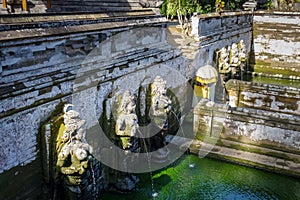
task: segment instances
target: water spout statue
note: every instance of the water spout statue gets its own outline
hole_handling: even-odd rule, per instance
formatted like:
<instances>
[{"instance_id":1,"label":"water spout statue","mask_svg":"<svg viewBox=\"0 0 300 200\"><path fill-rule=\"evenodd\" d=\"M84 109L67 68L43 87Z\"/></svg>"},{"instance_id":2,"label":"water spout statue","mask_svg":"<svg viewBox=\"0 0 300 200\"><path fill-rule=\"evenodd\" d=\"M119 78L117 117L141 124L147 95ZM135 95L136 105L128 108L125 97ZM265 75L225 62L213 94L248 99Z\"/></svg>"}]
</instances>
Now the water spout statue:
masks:
<instances>
[{"instance_id":1,"label":"water spout statue","mask_svg":"<svg viewBox=\"0 0 300 200\"><path fill-rule=\"evenodd\" d=\"M154 80L153 84L151 86L151 111L150 109L151 114L154 118L155 123L160 127L160 128L165 130L167 127L167 115L171 110L171 105L172 101L167 97L166 80L165 82L160 76L157 76Z\"/></svg>"},{"instance_id":2,"label":"water spout statue","mask_svg":"<svg viewBox=\"0 0 300 200\"><path fill-rule=\"evenodd\" d=\"M238 55L240 62L245 62L246 60L246 48L243 40L241 40L238 44Z\"/></svg>"},{"instance_id":3,"label":"water spout statue","mask_svg":"<svg viewBox=\"0 0 300 200\"><path fill-rule=\"evenodd\" d=\"M62 137L57 139L56 148L58 155L57 161L56 165L61 173L69 176L68 180L69 180L70 184L76 185L80 184L82 180L80 175L84 174L88 166L89 156L92 152L92 147L86 142L85 137L85 130L84 128L85 120L80 119L79 113L72 109L73 105L67 104L64 108L64 116L63 114L65 129L63 133Z\"/></svg>"},{"instance_id":4,"label":"water spout statue","mask_svg":"<svg viewBox=\"0 0 300 200\"><path fill-rule=\"evenodd\" d=\"M240 65L239 56L238 45L235 43L234 42L231 46L229 58L229 62L232 67L238 67Z\"/></svg>"},{"instance_id":5,"label":"water spout statue","mask_svg":"<svg viewBox=\"0 0 300 200\"><path fill-rule=\"evenodd\" d=\"M224 47L219 51L217 52L218 56L218 68L220 73L222 74L226 74L230 72L229 58L229 54L227 49L228 48Z\"/></svg>"},{"instance_id":6,"label":"water spout statue","mask_svg":"<svg viewBox=\"0 0 300 200\"><path fill-rule=\"evenodd\" d=\"M136 102L135 96L131 95L130 91L126 90L122 98L121 103L119 107L118 117L116 123L115 131L117 136L120 136L120 138L122 142L122 148L125 149L129 149L133 145L131 139L132 141L132 137L136 136L138 128L138 120L137 116L135 112L136 104L135 100Z\"/></svg>"}]
</instances>

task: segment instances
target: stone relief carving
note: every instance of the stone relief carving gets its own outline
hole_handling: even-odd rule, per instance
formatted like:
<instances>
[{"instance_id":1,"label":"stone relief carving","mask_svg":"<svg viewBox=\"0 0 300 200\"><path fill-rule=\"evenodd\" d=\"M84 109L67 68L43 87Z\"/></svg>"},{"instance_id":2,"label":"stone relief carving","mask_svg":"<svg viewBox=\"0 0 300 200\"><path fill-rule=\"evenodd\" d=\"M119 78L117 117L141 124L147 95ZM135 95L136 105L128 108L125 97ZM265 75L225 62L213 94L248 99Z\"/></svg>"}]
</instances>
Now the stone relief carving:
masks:
<instances>
[{"instance_id":1,"label":"stone relief carving","mask_svg":"<svg viewBox=\"0 0 300 200\"><path fill-rule=\"evenodd\" d=\"M241 62L245 62L247 58L246 55L246 48L243 40L241 40L238 44L238 50L239 54L238 52L239 61Z\"/></svg>"},{"instance_id":2,"label":"stone relief carving","mask_svg":"<svg viewBox=\"0 0 300 200\"><path fill-rule=\"evenodd\" d=\"M157 76L151 86L151 106L150 113L153 117L156 124L160 129L165 130L167 129L168 125L167 119L167 115L171 110L171 101L167 96L166 81L165 81L159 76Z\"/></svg>"},{"instance_id":3,"label":"stone relief carving","mask_svg":"<svg viewBox=\"0 0 300 200\"><path fill-rule=\"evenodd\" d=\"M224 47L220 50L216 52L218 67L220 73L223 74L229 74L230 72L229 78L233 76L238 78L241 74L241 70L243 72L246 65L247 56L246 52L246 48L243 40L239 40L241 41L238 43L232 43L228 48Z\"/></svg>"},{"instance_id":4,"label":"stone relief carving","mask_svg":"<svg viewBox=\"0 0 300 200\"><path fill-rule=\"evenodd\" d=\"M219 72L223 74L228 73L230 72L229 59L229 55L228 51L226 47L224 47L219 51L217 53L218 57L217 61L218 59L218 66Z\"/></svg>"},{"instance_id":5,"label":"stone relief carving","mask_svg":"<svg viewBox=\"0 0 300 200\"><path fill-rule=\"evenodd\" d=\"M231 46L229 57L229 60L230 66L237 67L240 65L239 56L238 45L235 43L234 42Z\"/></svg>"},{"instance_id":6,"label":"stone relief carving","mask_svg":"<svg viewBox=\"0 0 300 200\"><path fill-rule=\"evenodd\" d=\"M151 93L152 99L151 97L152 107L151 105L152 110L152 114L155 116L164 116L171 111L171 101L167 96L166 81L165 81L159 76L157 76L154 80L153 84L151 86Z\"/></svg>"},{"instance_id":7,"label":"stone relief carving","mask_svg":"<svg viewBox=\"0 0 300 200\"><path fill-rule=\"evenodd\" d=\"M138 119L135 111L136 105L136 99L134 95L131 95L130 91L126 90L122 98L121 103L119 107L118 117L116 123L116 135L120 136L122 143L122 148L125 149L129 149L132 145L131 141L131 137L136 136L139 125L138 127Z\"/></svg>"},{"instance_id":8,"label":"stone relief carving","mask_svg":"<svg viewBox=\"0 0 300 200\"><path fill-rule=\"evenodd\" d=\"M79 113L73 110L73 105L67 104L64 108L64 116L63 114L65 129L63 133L62 137L57 139L56 149L57 151L58 157L56 165L61 173L69 176L68 180L70 181L70 184L77 185L81 183L81 176L86 170L88 166L89 159L89 155L91 155L92 151L92 147L86 142L85 137L85 131L84 126L86 121L79 118Z\"/></svg>"}]
</instances>

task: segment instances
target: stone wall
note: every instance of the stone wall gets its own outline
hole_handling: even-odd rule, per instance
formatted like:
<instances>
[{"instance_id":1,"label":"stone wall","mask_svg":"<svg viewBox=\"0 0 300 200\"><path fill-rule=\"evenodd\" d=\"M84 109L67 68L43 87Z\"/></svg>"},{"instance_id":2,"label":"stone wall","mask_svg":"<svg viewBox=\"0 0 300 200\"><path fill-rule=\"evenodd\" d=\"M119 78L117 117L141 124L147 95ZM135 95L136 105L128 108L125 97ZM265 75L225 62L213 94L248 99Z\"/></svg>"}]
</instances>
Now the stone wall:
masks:
<instances>
[{"instance_id":1,"label":"stone wall","mask_svg":"<svg viewBox=\"0 0 300 200\"><path fill-rule=\"evenodd\" d=\"M252 22L253 18L250 12L231 12L229 13L222 13L221 15L216 13L201 15L197 15L192 17L192 30L191 34L195 39L200 41L198 54L196 57L196 64L200 66L204 66L205 64L215 62L214 55L216 51L224 47L229 46L233 43L237 43L243 39L246 47L246 53L249 54L251 49L252 33Z\"/></svg>"},{"instance_id":2,"label":"stone wall","mask_svg":"<svg viewBox=\"0 0 300 200\"><path fill-rule=\"evenodd\" d=\"M238 108L235 110L228 110L221 106L217 104L213 106L207 102L207 100L203 100L195 107L194 114L201 117L206 116L213 116L213 120L215 120L211 123L215 126L222 126L225 128L223 130L221 129L223 137L234 135L239 136L243 136L253 141L258 141L262 142L256 144L259 145L264 142L265 142L279 148L300 150L300 127L298 126L300 118L297 116L269 111L263 111L254 109L246 108ZM204 131L200 131L198 130L203 129L205 122L203 121L204 124L199 124L195 130L197 134L208 134ZM217 137L219 135L215 133ZM239 142L243 142L242 140Z\"/></svg>"},{"instance_id":3,"label":"stone wall","mask_svg":"<svg viewBox=\"0 0 300 200\"><path fill-rule=\"evenodd\" d=\"M273 12L269 13L265 12L258 12L254 14L253 31L253 38L255 58L254 71L257 75L294 79L300 80L299 72L300 74L300 40L299 35L300 27L299 23L300 17L300 12Z\"/></svg>"},{"instance_id":4,"label":"stone wall","mask_svg":"<svg viewBox=\"0 0 300 200\"><path fill-rule=\"evenodd\" d=\"M133 91L143 84L149 84L158 74L168 81L167 87L177 87L181 80L186 81L185 77L180 74L185 74L186 62L178 50L172 48L166 42L166 31L163 24L164 18L159 17L136 19L130 17L121 22L116 21L104 22L100 24L87 24L72 26L37 28L32 27L16 31L8 29L1 32L1 71L0 126L1 130L0 171L3 175L14 172L16 176L10 177L10 182L17 182L24 179L24 173L19 173L18 167L23 166L25 170L28 165L40 158L40 127L49 118L51 114L61 102L67 102L74 103L82 118L86 120L88 128L97 123L101 113L103 100L113 93L120 94L127 88ZM28 188L41 188L42 181L34 185L23 185L22 189L16 187L14 192L22 197L24 190L34 191L33 196L38 197L40 189L34 190ZM10 199L15 197L3 192L5 188L1 187L1 199ZM33 169L42 178L42 172L40 166ZM28 173L26 179L33 179L36 175ZM172 72L178 75L170 76Z\"/></svg>"},{"instance_id":5,"label":"stone wall","mask_svg":"<svg viewBox=\"0 0 300 200\"><path fill-rule=\"evenodd\" d=\"M263 84L248 82L233 80L231 80L226 83L226 90L228 91L229 99L236 102L230 102L231 107L237 107L250 108L277 112L290 114L299 115L300 111L300 89L296 88L280 86Z\"/></svg>"},{"instance_id":6,"label":"stone wall","mask_svg":"<svg viewBox=\"0 0 300 200\"><path fill-rule=\"evenodd\" d=\"M295 115L269 111L265 111L249 108L244 108L228 109L225 105L219 104L215 104L204 99L194 108L194 127L195 139L191 147L191 151L196 153L200 156L207 155L232 162L249 165L274 172L284 173L289 175L300 176L300 158L299 154L300 148L300 129L299 125L300 120L299 116Z\"/></svg>"}]
</instances>

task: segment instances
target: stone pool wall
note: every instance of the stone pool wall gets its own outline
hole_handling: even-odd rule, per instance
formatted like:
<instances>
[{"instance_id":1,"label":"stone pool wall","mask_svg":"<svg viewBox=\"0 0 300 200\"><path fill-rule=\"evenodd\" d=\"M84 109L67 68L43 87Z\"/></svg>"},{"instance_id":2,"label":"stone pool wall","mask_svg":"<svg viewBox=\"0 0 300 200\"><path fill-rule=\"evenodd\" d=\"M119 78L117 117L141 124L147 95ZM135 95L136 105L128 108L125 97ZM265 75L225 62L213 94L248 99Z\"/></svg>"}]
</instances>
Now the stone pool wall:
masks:
<instances>
[{"instance_id":1,"label":"stone pool wall","mask_svg":"<svg viewBox=\"0 0 300 200\"><path fill-rule=\"evenodd\" d=\"M296 115L282 113L269 111L264 111L251 108L243 108L229 109L224 105L212 103L204 99L194 108L194 120L198 121L194 124L195 140L191 147L191 151L196 153L203 154L221 159L279 172L299 177L300 175L300 158L299 154L300 148L300 117Z\"/></svg>"},{"instance_id":2,"label":"stone pool wall","mask_svg":"<svg viewBox=\"0 0 300 200\"><path fill-rule=\"evenodd\" d=\"M295 79L300 80L300 39L299 35L300 27L299 21L300 21L300 12L256 12L253 19L253 39L255 59L254 62L254 73L259 75L284 78Z\"/></svg>"},{"instance_id":3,"label":"stone pool wall","mask_svg":"<svg viewBox=\"0 0 300 200\"><path fill-rule=\"evenodd\" d=\"M280 86L274 85L262 84L235 80L231 80L226 83L226 90L228 91L229 99L235 102L230 102L230 105L234 107L253 108L253 109L264 110L283 113L290 114L299 115L300 111L300 89L298 88Z\"/></svg>"}]
</instances>

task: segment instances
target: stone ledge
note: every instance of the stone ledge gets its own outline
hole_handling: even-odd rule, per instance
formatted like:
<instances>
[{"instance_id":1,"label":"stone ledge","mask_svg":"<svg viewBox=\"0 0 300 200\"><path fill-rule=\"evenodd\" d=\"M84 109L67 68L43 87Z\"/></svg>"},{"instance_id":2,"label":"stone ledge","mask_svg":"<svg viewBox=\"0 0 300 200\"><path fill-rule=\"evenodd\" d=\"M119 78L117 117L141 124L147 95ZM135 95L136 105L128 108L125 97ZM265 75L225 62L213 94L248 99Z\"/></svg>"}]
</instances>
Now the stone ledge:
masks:
<instances>
[{"instance_id":1,"label":"stone ledge","mask_svg":"<svg viewBox=\"0 0 300 200\"><path fill-rule=\"evenodd\" d=\"M193 141L189 151L198 155L200 151L202 155L204 152L209 157L244 165L261 169L274 172L296 177L300 177L300 164L289 160L277 158L276 157L259 154L230 148L218 146L219 145L213 145L205 143L198 141Z\"/></svg>"},{"instance_id":2,"label":"stone ledge","mask_svg":"<svg viewBox=\"0 0 300 200\"><path fill-rule=\"evenodd\" d=\"M41 28L25 29L18 31L14 30L10 31L4 31L0 32L0 36L1 46L6 46L5 42L13 40L18 40L28 38L32 38L36 37L37 38L53 36L57 36L75 33L89 32L105 30L125 28L133 27L143 25L148 25L161 24L166 22L165 18L161 16L148 17L150 18L142 17L140 19L134 18L130 19L126 19L125 21L111 23L114 21L92 24L88 24L72 26L63 26L57 27Z\"/></svg>"},{"instance_id":3,"label":"stone ledge","mask_svg":"<svg viewBox=\"0 0 300 200\"><path fill-rule=\"evenodd\" d=\"M252 15L252 12L250 11L239 11L235 12L222 12L221 14L216 12L215 13L203 14L196 14L197 17L201 19L217 18L222 17L236 16L245 15Z\"/></svg>"},{"instance_id":4,"label":"stone ledge","mask_svg":"<svg viewBox=\"0 0 300 200\"><path fill-rule=\"evenodd\" d=\"M256 11L255 10L254 15L264 15L262 16L269 15L289 15L296 16L300 16L300 12L294 12L296 11L291 12L287 11Z\"/></svg>"}]
</instances>

